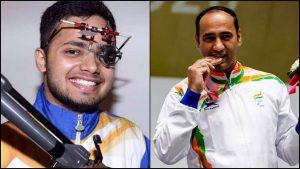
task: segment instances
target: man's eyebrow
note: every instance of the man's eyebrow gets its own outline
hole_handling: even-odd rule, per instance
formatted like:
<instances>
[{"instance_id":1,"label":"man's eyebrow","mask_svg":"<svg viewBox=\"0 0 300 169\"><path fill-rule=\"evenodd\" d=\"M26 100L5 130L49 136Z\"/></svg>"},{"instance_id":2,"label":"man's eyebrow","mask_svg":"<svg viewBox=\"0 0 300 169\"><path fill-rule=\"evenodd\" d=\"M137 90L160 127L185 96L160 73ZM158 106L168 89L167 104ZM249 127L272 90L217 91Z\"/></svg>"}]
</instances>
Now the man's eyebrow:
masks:
<instances>
[{"instance_id":1,"label":"man's eyebrow","mask_svg":"<svg viewBox=\"0 0 300 169\"><path fill-rule=\"evenodd\" d=\"M67 41L69 42L65 42L62 46L66 45L70 45L75 46L88 50L92 51L96 51L100 50L101 46L103 46L103 44L98 44L92 45L95 47L91 48L90 49L90 45L88 43L75 41Z\"/></svg>"},{"instance_id":2,"label":"man's eyebrow","mask_svg":"<svg viewBox=\"0 0 300 169\"><path fill-rule=\"evenodd\" d=\"M215 36L215 33L206 33L202 36L204 37L208 37ZM222 35L232 35L232 32L228 31L224 31L224 32L219 33Z\"/></svg>"},{"instance_id":3,"label":"man's eyebrow","mask_svg":"<svg viewBox=\"0 0 300 169\"><path fill-rule=\"evenodd\" d=\"M206 33L202 36L204 37L215 36L215 34L213 33Z\"/></svg>"},{"instance_id":4,"label":"man's eyebrow","mask_svg":"<svg viewBox=\"0 0 300 169\"><path fill-rule=\"evenodd\" d=\"M87 43L75 41L67 41L69 42L65 42L62 46L66 45L70 45L79 47L84 48L88 48L89 45Z\"/></svg>"},{"instance_id":5,"label":"man's eyebrow","mask_svg":"<svg viewBox=\"0 0 300 169\"><path fill-rule=\"evenodd\" d=\"M219 33L222 35L232 35L232 32L226 31Z\"/></svg>"}]
</instances>

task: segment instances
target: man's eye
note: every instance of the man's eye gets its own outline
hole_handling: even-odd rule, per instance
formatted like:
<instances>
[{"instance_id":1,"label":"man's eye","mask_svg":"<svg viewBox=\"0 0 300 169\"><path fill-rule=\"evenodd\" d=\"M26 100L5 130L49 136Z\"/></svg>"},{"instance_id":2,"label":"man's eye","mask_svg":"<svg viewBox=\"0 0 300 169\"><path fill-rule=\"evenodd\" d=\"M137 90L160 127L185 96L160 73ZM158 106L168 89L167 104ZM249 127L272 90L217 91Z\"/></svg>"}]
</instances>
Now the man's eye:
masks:
<instances>
[{"instance_id":1,"label":"man's eye","mask_svg":"<svg viewBox=\"0 0 300 169\"><path fill-rule=\"evenodd\" d=\"M233 37L230 35L222 35L221 38L223 40L229 40Z\"/></svg>"},{"instance_id":2,"label":"man's eye","mask_svg":"<svg viewBox=\"0 0 300 169\"><path fill-rule=\"evenodd\" d=\"M209 36L210 37L205 37L202 39L206 42L211 42L215 40L215 37Z\"/></svg>"},{"instance_id":3,"label":"man's eye","mask_svg":"<svg viewBox=\"0 0 300 169\"><path fill-rule=\"evenodd\" d=\"M73 55L80 55L81 52L78 50L73 49L69 49L65 51L66 54Z\"/></svg>"}]
</instances>

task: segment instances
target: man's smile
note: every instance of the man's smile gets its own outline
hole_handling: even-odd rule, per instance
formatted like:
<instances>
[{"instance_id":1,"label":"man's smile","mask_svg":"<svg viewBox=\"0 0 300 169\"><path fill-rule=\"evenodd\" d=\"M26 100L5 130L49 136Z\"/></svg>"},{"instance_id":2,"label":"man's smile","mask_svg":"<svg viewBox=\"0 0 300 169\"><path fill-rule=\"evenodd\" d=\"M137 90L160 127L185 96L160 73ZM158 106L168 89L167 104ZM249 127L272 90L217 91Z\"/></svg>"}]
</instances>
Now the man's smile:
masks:
<instances>
[{"instance_id":1,"label":"man's smile","mask_svg":"<svg viewBox=\"0 0 300 169\"><path fill-rule=\"evenodd\" d=\"M87 80L89 79L77 78L70 78L70 80L71 84L72 84L76 87L82 90L87 91L94 91L98 88L96 87L102 82L100 81L95 79L91 79Z\"/></svg>"}]
</instances>

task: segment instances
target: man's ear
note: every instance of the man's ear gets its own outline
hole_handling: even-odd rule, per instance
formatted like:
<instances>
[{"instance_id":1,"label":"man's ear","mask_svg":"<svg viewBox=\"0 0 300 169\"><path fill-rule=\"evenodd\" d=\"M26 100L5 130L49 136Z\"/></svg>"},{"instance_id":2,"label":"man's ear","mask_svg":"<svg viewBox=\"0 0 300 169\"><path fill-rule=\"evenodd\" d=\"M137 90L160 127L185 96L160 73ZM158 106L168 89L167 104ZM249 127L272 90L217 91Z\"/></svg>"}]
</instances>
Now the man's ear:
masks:
<instances>
[{"instance_id":1,"label":"man's ear","mask_svg":"<svg viewBox=\"0 0 300 169\"><path fill-rule=\"evenodd\" d=\"M239 29L237 33L237 37L238 45L241 46L242 44L242 36L241 29Z\"/></svg>"},{"instance_id":2,"label":"man's ear","mask_svg":"<svg viewBox=\"0 0 300 169\"><path fill-rule=\"evenodd\" d=\"M43 49L39 48L38 47L35 51L35 59L37 67L39 70L39 71L43 73L46 72L46 55Z\"/></svg>"},{"instance_id":3,"label":"man's ear","mask_svg":"<svg viewBox=\"0 0 300 169\"><path fill-rule=\"evenodd\" d=\"M196 47L197 48L199 48L200 44L199 37L196 33L195 35Z\"/></svg>"}]
</instances>

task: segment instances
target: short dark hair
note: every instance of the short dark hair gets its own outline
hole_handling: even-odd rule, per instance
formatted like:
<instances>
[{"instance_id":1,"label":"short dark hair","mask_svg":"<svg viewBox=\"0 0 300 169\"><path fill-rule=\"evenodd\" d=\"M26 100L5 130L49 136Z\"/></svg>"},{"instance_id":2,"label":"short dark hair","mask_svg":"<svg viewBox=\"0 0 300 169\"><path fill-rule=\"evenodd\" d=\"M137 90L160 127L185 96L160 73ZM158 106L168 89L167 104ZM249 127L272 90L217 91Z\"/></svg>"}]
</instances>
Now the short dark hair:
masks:
<instances>
[{"instance_id":1,"label":"short dark hair","mask_svg":"<svg viewBox=\"0 0 300 169\"><path fill-rule=\"evenodd\" d=\"M105 19L106 21L114 31L116 30L116 26L114 18L111 12L107 7L102 1L58 1L51 6L46 9L41 18L40 29L40 46L47 54L48 46L48 42L50 37L55 30L57 26L61 19L72 16L84 17L88 17L93 15L97 15Z\"/></svg>"},{"instance_id":2,"label":"short dark hair","mask_svg":"<svg viewBox=\"0 0 300 169\"><path fill-rule=\"evenodd\" d=\"M214 10L220 10L225 12L232 16L234 19L234 25L237 33L239 29L238 19L236 13L232 10L226 7L220 6L212 6L210 7L209 7L204 10L201 13L200 12L196 18L195 22L196 28L196 35L199 36L199 28L200 30L199 23L201 18L207 13Z\"/></svg>"}]
</instances>

